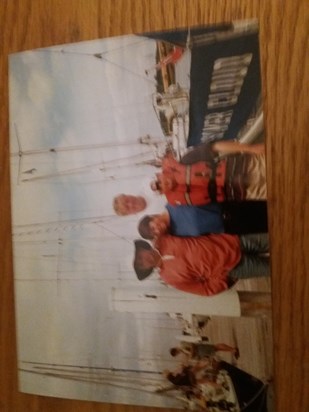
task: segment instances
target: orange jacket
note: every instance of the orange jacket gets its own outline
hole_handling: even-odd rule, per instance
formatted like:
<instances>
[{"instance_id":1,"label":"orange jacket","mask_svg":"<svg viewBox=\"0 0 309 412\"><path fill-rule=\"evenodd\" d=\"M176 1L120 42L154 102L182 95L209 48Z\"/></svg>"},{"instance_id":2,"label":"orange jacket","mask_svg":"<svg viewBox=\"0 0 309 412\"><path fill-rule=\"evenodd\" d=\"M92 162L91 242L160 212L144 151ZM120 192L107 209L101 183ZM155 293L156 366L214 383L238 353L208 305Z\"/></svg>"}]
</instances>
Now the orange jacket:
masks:
<instances>
[{"instance_id":1,"label":"orange jacket","mask_svg":"<svg viewBox=\"0 0 309 412\"><path fill-rule=\"evenodd\" d=\"M164 235L158 239L155 246L159 251L162 257L162 262L159 269L161 279L171 286L182 291L200 295L204 295L208 296L220 293L228 288L228 273L237 266L241 258L241 253L239 237L234 235L223 234L195 237L190 237L184 238L168 235Z\"/></svg>"},{"instance_id":2,"label":"orange jacket","mask_svg":"<svg viewBox=\"0 0 309 412\"><path fill-rule=\"evenodd\" d=\"M221 202L225 200L225 194L224 190L226 171L226 160L222 160L213 167L206 162L201 161L191 165L183 165L173 158L164 158L162 164L162 174L166 176L171 176L176 181L177 185L172 191L164 192L169 204L174 205L204 205L213 202Z\"/></svg>"}]
</instances>

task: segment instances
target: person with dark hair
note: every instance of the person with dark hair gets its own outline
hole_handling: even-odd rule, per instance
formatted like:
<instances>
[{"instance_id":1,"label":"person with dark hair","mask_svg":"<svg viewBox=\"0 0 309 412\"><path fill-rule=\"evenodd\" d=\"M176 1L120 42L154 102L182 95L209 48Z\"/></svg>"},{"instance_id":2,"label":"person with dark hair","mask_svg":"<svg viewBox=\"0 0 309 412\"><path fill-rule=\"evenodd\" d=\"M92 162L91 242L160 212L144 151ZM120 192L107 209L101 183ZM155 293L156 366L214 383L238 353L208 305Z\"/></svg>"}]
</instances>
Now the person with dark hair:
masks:
<instances>
[{"instance_id":1,"label":"person with dark hair","mask_svg":"<svg viewBox=\"0 0 309 412\"><path fill-rule=\"evenodd\" d=\"M145 215L140 221L138 225L138 230L141 236L145 239L151 240L168 233L175 236L189 237L192 236L199 236L211 233L225 233L236 234L263 233L268 231L267 214L267 205L265 201L252 201L248 202L231 202L219 204L212 203L201 207L183 205L177 206L166 205L164 210L161 214Z\"/></svg>"},{"instance_id":2,"label":"person with dark hair","mask_svg":"<svg viewBox=\"0 0 309 412\"><path fill-rule=\"evenodd\" d=\"M189 401L193 401L195 406L196 405L199 409L196 410L214 411L231 412L235 412L237 407L235 402L232 402L225 399L217 399L215 400L207 398L200 389L196 388L191 388L184 391L186 397Z\"/></svg>"},{"instance_id":3,"label":"person with dark hair","mask_svg":"<svg viewBox=\"0 0 309 412\"><path fill-rule=\"evenodd\" d=\"M169 352L172 357L175 357L182 353L183 354L184 354L189 357L191 357L192 356L191 351L187 350L183 348L176 347L172 347Z\"/></svg>"},{"instance_id":4,"label":"person with dark hair","mask_svg":"<svg viewBox=\"0 0 309 412\"><path fill-rule=\"evenodd\" d=\"M135 253L133 265L138 279L141 280L145 279L153 272L154 268L158 268L162 280L167 284L185 292L208 296L222 292L232 286L239 279L269 276L268 236L264 234L239 236L226 234L182 238L168 235L161 236L155 243L154 248L147 241L135 240Z\"/></svg>"},{"instance_id":5,"label":"person with dark hair","mask_svg":"<svg viewBox=\"0 0 309 412\"><path fill-rule=\"evenodd\" d=\"M168 381L170 381L173 385L183 387L188 387L195 386L196 384L196 380L193 373L192 372L192 367L190 366L186 366L182 368L181 372L178 372L164 371L164 375Z\"/></svg>"},{"instance_id":6,"label":"person with dark hair","mask_svg":"<svg viewBox=\"0 0 309 412\"><path fill-rule=\"evenodd\" d=\"M170 348L169 352L172 357L176 357L180 358L183 365L189 365L189 363L192 359L192 353L189 347L188 349L185 347L173 347L171 348Z\"/></svg>"},{"instance_id":7,"label":"person with dark hair","mask_svg":"<svg viewBox=\"0 0 309 412\"><path fill-rule=\"evenodd\" d=\"M163 371L163 374L169 382L170 382L174 385L183 389L193 388L200 384L204 384L206 383L217 388L222 386L216 382L216 370L211 367L210 366L208 361L200 361L193 366L191 365L186 365L181 367L181 369L174 372L167 370Z\"/></svg>"}]
</instances>

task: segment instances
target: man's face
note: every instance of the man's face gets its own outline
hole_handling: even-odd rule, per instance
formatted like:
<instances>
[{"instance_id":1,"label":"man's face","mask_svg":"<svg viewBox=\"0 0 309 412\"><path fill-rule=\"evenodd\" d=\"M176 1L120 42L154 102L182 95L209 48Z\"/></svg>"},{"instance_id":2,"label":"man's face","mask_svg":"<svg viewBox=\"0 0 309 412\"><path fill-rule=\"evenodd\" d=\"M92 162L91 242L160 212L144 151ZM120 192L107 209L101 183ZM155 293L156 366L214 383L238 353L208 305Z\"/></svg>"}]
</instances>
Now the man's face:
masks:
<instances>
[{"instance_id":1,"label":"man's face","mask_svg":"<svg viewBox=\"0 0 309 412\"><path fill-rule=\"evenodd\" d=\"M145 270L150 269L156 267L157 256L154 250L141 250L139 252L136 260L137 264L141 270Z\"/></svg>"},{"instance_id":2,"label":"man's face","mask_svg":"<svg viewBox=\"0 0 309 412\"><path fill-rule=\"evenodd\" d=\"M153 236L159 236L164 234L168 232L168 226L166 222L158 215L154 215L153 214L152 219L149 224L149 226L151 230Z\"/></svg>"},{"instance_id":3,"label":"man's face","mask_svg":"<svg viewBox=\"0 0 309 412\"><path fill-rule=\"evenodd\" d=\"M119 209L123 215L128 215L137 213L145 209L146 207L146 203L145 199L141 196L126 195L124 194L118 197Z\"/></svg>"}]
</instances>

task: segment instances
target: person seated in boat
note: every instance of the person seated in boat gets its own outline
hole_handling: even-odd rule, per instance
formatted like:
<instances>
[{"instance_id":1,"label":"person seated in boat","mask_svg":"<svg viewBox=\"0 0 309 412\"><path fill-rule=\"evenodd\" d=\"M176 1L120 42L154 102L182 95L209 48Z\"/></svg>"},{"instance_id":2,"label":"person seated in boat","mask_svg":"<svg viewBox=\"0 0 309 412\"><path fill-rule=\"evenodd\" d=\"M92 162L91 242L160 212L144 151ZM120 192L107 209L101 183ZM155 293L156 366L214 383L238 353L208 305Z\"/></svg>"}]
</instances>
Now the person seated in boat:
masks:
<instances>
[{"instance_id":1,"label":"person seated in boat","mask_svg":"<svg viewBox=\"0 0 309 412\"><path fill-rule=\"evenodd\" d=\"M168 235L161 236L155 241L153 246L141 239L134 241L135 253L133 265L137 278L142 281L148 277L156 267L159 271L160 277L166 284L185 292L206 296L215 295L229 288L239 279L267 276L270 276L268 238L267 234L249 235L212 234L198 237L179 237Z\"/></svg>"},{"instance_id":2,"label":"person seated in boat","mask_svg":"<svg viewBox=\"0 0 309 412\"><path fill-rule=\"evenodd\" d=\"M221 141L202 144L188 151L178 162L170 152L162 159L162 171L156 174L156 179L150 185L152 190L165 195L169 204L174 205L204 205L213 202L220 202L234 200L266 200L265 149L264 144L244 144L233 141Z\"/></svg>"},{"instance_id":3,"label":"person seated in boat","mask_svg":"<svg viewBox=\"0 0 309 412\"><path fill-rule=\"evenodd\" d=\"M183 365L177 370L173 372L168 370L163 371L163 374L168 381L172 383L172 384L185 390L190 388L194 388L202 384L208 384L216 388L222 387L216 381L217 371L211 369L210 371L208 362L200 361L194 365Z\"/></svg>"},{"instance_id":4,"label":"person seated in boat","mask_svg":"<svg viewBox=\"0 0 309 412\"><path fill-rule=\"evenodd\" d=\"M213 203L199 207L186 205L174 206L167 204L161 214L146 215L139 221L138 230L141 236L145 239L151 240L168 233L172 235L184 237L205 235L211 233L225 233L236 234L263 233L268 231L267 210L267 206L266 201L252 201L248 202L235 202Z\"/></svg>"},{"instance_id":5,"label":"person seated in boat","mask_svg":"<svg viewBox=\"0 0 309 412\"><path fill-rule=\"evenodd\" d=\"M220 412L218 411L227 412L234 412L238 410L237 403L226 399L223 390L220 395L215 391L215 398L212 398L211 394L205 394L203 390L199 386L194 388L186 389L182 391L185 396L184 400L188 402L189 410L208 411L213 411Z\"/></svg>"}]
</instances>

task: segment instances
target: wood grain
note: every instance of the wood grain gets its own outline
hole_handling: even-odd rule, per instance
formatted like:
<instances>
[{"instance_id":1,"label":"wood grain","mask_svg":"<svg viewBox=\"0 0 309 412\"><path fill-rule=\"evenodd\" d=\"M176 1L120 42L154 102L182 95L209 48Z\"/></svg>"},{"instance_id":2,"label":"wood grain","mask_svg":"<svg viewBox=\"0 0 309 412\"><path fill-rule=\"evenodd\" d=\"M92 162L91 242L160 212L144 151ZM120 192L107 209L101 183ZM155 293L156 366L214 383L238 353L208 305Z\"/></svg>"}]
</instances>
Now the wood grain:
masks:
<instances>
[{"instance_id":1,"label":"wood grain","mask_svg":"<svg viewBox=\"0 0 309 412\"><path fill-rule=\"evenodd\" d=\"M162 29L197 24L219 22L245 18L258 17L260 24L263 92L266 120L269 205L271 239L274 330L275 383L277 411L309 411L309 332L307 303L309 299L309 253L308 236L309 232L308 177L307 167L309 163L308 148L309 117L308 110L309 82L308 35L309 21L309 4L307 0L286 1L280 0L104 0L0 0L0 42L2 53L0 61L1 131L0 167L1 171L0 234L2 249L0 299L1 310L0 349L0 412L94 411L127 412L143 410L156 411L156 408L142 408L65 400L21 394L17 387L16 356L10 216L8 102L8 78L7 55L13 52L39 47L129 33Z\"/></svg>"}]
</instances>

